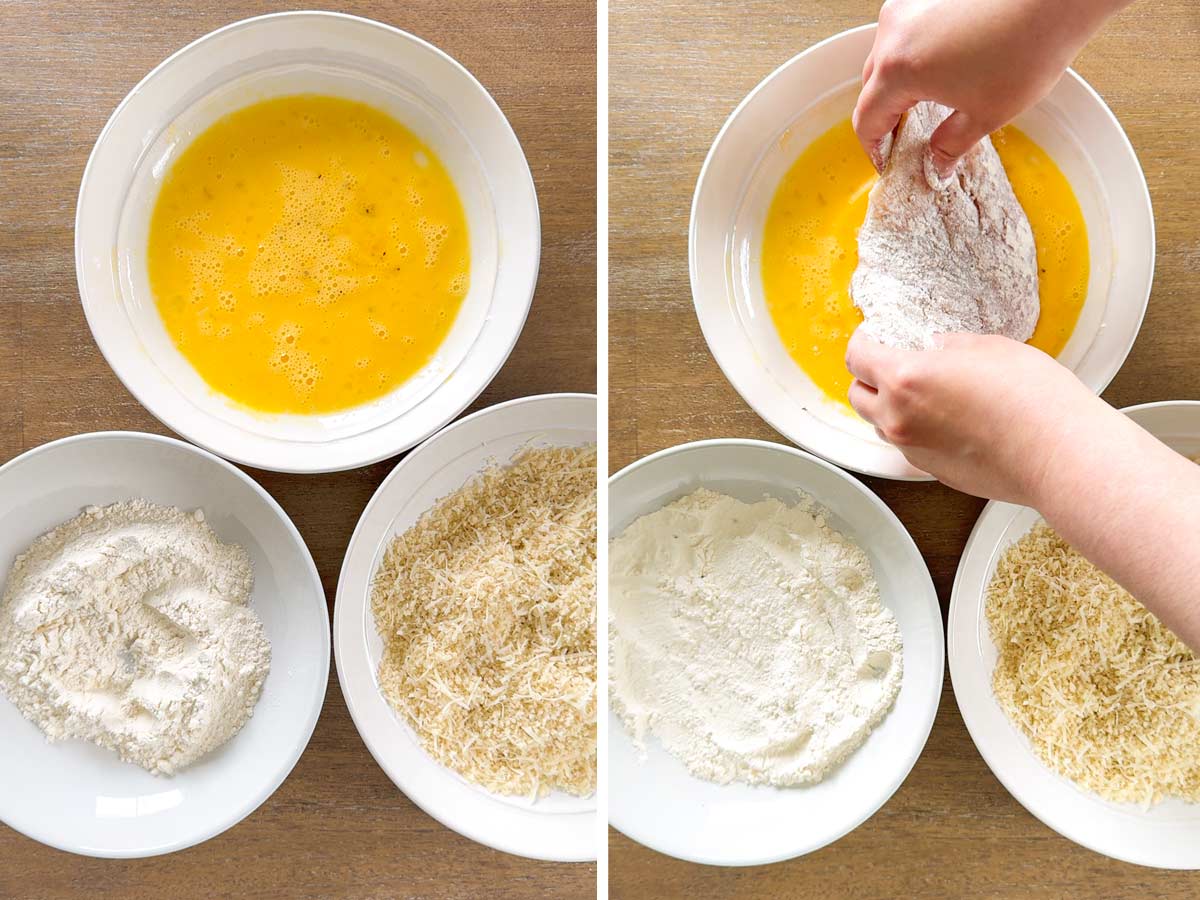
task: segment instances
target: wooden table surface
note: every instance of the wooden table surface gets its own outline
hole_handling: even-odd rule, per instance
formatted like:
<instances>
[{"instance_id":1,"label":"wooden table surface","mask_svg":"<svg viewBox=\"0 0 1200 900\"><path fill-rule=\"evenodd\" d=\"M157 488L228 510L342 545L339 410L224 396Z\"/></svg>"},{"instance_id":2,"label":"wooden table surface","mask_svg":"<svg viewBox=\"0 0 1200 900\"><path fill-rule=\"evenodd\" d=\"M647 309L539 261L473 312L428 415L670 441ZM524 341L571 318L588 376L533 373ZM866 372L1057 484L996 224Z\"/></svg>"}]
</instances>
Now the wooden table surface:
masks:
<instances>
[{"instance_id":1,"label":"wooden table surface","mask_svg":"<svg viewBox=\"0 0 1200 900\"><path fill-rule=\"evenodd\" d=\"M813 42L876 17L878 0L729 0L699 4L686 0L613 0L610 15L610 466L614 470L648 453L689 440L734 436L787 442L759 419L727 382L707 351L693 312L687 271L687 228L691 197L702 161L718 130L738 102L773 69ZM850 835L806 858L767 867L723 870L682 863L643 848L614 831L610 841L610 891L613 898L686 897L1026 898L1037 897L1200 897L1200 875L1157 871L1108 860L1060 837L1027 813L991 775L962 724L947 675L939 713L926 749L906 782L881 811ZM1087 48L1076 65L1121 120L1141 160L1152 193L1158 234L1158 265L1149 311L1133 352L1105 396L1117 406L1152 400L1200 397L1200 143L1200 61L1194 52L1200 37L1200 7L1191 0L1139 0ZM866 479L908 526L931 570L944 610L964 541L984 504L940 486Z\"/></svg>"},{"instance_id":2,"label":"wooden table surface","mask_svg":"<svg viewBox=\"0 0 1200 900\"><path fill-rule=\"evenodd\" d=\"M215 28L244 17L285 8L285 4L207 0L182 2L0 1L0 268L0 462L43 442L82 432L111 429L165 432L118 382L97 350L81 313L73 260L73 220L80 177L92 144L116 104L143 75L174 50ZM99 897L378 898L595 897L595 864L546 864L500 853L460 837L414 807L369 756L349 717L332 666L325 706L307 751L279 790L243 823L197 847L163 857L131 861L94 860L54 851L0 825L0 898ZM591 0L421 2L341 3L337 8L394 24L437 44L466 65L490 91L508 116L528 156L541 203L543 251L537 295L523 334L508 363L473 407L546 391L595 391L595 7ZM250 472L286 509L309 544L331 608L342 556L359 514L396 459L356 471L315 477Z\"/></svg>"}]
</instances>

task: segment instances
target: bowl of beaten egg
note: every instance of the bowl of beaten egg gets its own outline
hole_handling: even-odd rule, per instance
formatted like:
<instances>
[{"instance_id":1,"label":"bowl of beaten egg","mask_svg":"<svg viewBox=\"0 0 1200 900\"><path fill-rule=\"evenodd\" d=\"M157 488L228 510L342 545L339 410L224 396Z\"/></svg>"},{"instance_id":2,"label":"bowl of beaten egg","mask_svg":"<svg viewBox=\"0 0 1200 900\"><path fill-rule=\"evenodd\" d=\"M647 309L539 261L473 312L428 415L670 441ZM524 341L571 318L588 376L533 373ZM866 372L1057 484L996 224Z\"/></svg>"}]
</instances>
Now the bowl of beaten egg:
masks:
<instances>
[{"instance_id":1,"label":"bowl of beaten egg","mask_svg":"<svg viewBox=\"0 0 1200 900\"><path fill-rule=\"evenodd\" d=\"M913 480L927 479L850 409L845 396L852 378L844 367L845 347L861 316L849 298L848 285L857 263L857 234L876 175L849 125L863 66L874 39L874 25L846 31L808 49L773 72L744 99L722 128L701 171L692 207L689 246L691 282L697 314L710 350L734 387L763 418L787 438L847 468L870 475ZM992 137L1017 196L1030 220L1038 252L1041 316L1031 343L1058 358L1095 391L1102 392L1124 361L1140 327L1152 281L1155 248L1152 209L1142 170L1122 128L1098 95L1070 70L1047 98Z\"/></svg>"},{"instance_id":2,"label":"bowl of beaten egg","mask_svg":"<svg viewBox=\"0 0 1200 900\"><path fill-rule=\"evenodd\" d=\"M298 12L264 16L228 25L185 47L154 69L120 104L98 139L83 177L76 219L76 264L83 305L96 342L117 375L146 408L176 432L234 461L280 471L332 471L364 465L411 447L458 415L482 391L507 358L524 324L537 276L541 227L531 174L515 133L487 91L457 61L417 38L381 23L334 13Z\"/></svg>"}]
</instances>

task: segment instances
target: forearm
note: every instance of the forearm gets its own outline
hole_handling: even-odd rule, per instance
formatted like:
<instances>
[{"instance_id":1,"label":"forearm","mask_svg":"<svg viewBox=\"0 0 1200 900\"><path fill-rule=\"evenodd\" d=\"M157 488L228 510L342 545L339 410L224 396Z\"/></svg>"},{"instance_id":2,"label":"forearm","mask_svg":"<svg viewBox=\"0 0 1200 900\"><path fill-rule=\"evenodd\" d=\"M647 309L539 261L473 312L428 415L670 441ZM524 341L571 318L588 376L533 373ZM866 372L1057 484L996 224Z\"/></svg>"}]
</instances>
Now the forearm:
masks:
<instances>
[{"instance_id":1,"label":"forearm","mask_svg":"<svg viewBox=\"0 0 1200 900\"><path fill-rule=\"evenodd\" d=\"M1200 467L1178 454L1106 404L1103 411L1094 407L1067 426L1056 448L1050 455L1032 501L1051 526L1076 549L1125 588L1189 646L1200 651Z\"/></svg>"},{"instance_id":2,"label":"forearm","mask_svg":"<svg viewBox=\"0 0 1200 900\"><path fill-rule=\"evenodd\" d=\"M1021 8L1015 11L1011 23L1018 23L1018 33L1012 36L1026 43L1038 55L1053 59L1065 69L1093 36L1100 31L1107 21L1127 6L1131 6L1134 0L1017 0Z\"/></svg>"},{"instance_id":3,"label":"forearm","mask_svg":"<svg viewBox=\"0 0 1200 900\"><path fill-rule=\"evenodd\" d=\"M1100 29L1106 21L1134 2L1134 0L1018 0L1029 20L1038 20L1041 25L1049 24L1039 15L1048 9L1052 11L1050 25L1055 23L1072 34L1086 38ZM1036 34L1027 36L1036 39Z\"/></svg>"},{"instance_id":4,"label":"forearm","mask_svg":"<svg viewBox=\"0 0 1200 900\"><path fill-rule=\"evenodd\" d=\"M1065 14L1072 14L1082 20L1088 20L1097 27L1109 18L1129 6L1133 5L1134 0L1048 0L1053 4L1055 9ZM1047 0L1035 0L1035 2L1047 2Z\"/></svg>"},{"instance_id":5,"label":"forearm","mask_svg":"<svg viewBox=\"0 0 1200 900\"><path fill-rule=\"evenodd\" d=\"M1034 507L1062 537L1138 599L1183 641L1200 652L1200 467L1171 450L1099 398L1071 372L1044 353L1018 341L992 335L944 334L940 349L921 351L898 350L880 345L858 331L850 341L846 364L856 379L848 395L855 409L912 464L948 485L972 494Z\"/></svg>"}]
</instances>

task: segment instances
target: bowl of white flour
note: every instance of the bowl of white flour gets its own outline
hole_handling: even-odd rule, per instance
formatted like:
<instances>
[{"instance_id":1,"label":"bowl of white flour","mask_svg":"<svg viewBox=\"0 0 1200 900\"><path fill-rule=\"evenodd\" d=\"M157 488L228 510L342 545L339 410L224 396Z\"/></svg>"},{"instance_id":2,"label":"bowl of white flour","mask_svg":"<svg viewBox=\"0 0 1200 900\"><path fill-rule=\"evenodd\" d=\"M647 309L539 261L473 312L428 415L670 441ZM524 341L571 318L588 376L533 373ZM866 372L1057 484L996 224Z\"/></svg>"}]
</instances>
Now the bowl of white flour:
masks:
<instances>
[{"instance_id":1,"label":"bowl of white flour","mask_svg":"<svg viewBox=\"0 0 1200 900\"><path fill-rule=\"evenodd\" d=\"M103 432L71 437L36 448L0 467L0 729L0 761L8 775L0 803L0 820L35 839L66 851L105 857L140 857L170 852L201 842L236 824L269 797L295 765L311 734L325 693L329 658L328 620L323 592L307 547L281 507L248 476L210 453L173 439L131 432Z\"/></svg>"},{"instance_id":2,"label":"bowl of white flour","mask_svg":"<svg viewBox=\"0 0 1200 900\"><path fill-rule=\"evenodd\" d=\"M611 478L609 550L610 824L634 839L672 857L713 865L755 865L796 857L827 845L868 819L898 789L925 745L940 699L944 658L942 615L928 571L908 532L884 504L855 478L806 452L767 442L727 439L679 445L636 462Z\"/></svg>"}]
</instances>

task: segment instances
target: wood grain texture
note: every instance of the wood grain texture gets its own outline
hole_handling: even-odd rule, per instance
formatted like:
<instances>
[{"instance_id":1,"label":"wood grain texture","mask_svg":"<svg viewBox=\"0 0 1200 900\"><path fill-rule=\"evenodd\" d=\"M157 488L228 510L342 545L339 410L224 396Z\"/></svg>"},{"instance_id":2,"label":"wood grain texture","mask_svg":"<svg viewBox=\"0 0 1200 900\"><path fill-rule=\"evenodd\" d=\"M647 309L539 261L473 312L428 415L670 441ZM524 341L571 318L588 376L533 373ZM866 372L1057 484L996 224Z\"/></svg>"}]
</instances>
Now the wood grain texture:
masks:
<instances>
[{"instance_id":1,"label":"wood grain texture","mask_svg":"<svg viewBox=\"0 0 1200 900\"><path fill-rule=\"evenodd\" d=\"M288 8L283 3L206 0L178 2L7 0L0 2L0 356L0 462L50 439L94 429L164 430L116 380L90 338L78 298L72 246L75 200L84 164L99 131L118 102L147 71L176 49L219 26L248 16ZM0 825L0 898L103 897L375 898L595 897L595 866L540 863L493 851L454 834L413 806L376 765L352 726L332 669L326 703L309 748L281 789L243 823L201 846L164 857L138 861L90 860L51 850ZM538 392L595 391L595 7L591 0L467 0L455 3L411 0L404 2L343 2L337 8L388 22L427 39L456 57L482 81L508 116L526 152L539 193L543 233L541 276L529 320L509 362L472 408ZM342 555L361 510L395 459L353 472L307 477L251 472L282 504L306 539L321 575L331 611Z\"/></svg>"},{"instance_id":2,"label":"wood grain texture","mask_svg":"<svg viewBox=\"0 0 1200 900\"><path fill-rule=\"evenodd\" d=\"M695 180L711 142L735 105L770 71L818 39L876 18L877 0L729 0L699 4L684 0L613 0L610 9L610 467L614 470L648 453L689 440L734 436L784 441L735 394L708 353L692 309L687 266L687 223ZM611 897L876 898L1194 897L1200 895L1200 874L1160 872L1111 861L1063 839L1025 812L990 773L965 731L947 677L940 710L925 752L900 790L880 812L853 833L807 858L768 867L728 870L689 865L648 851L614 831L609 844ZM1133 353L1105 396L1117 406L1152 400L1200 397L1200 289L1195 286L1200 260L1200 148L1200 65L1194 53L1200 33L1200 8L1191 0L1139 0L1087 48L1076 65L1119 116L1143 164L1152 194L1158 233L1158 266L1149 311ZM983 504L937 485L916 485L866 479L908 526L929 565L944 609L964 542Z\"/></svg>"}]
</instances>

